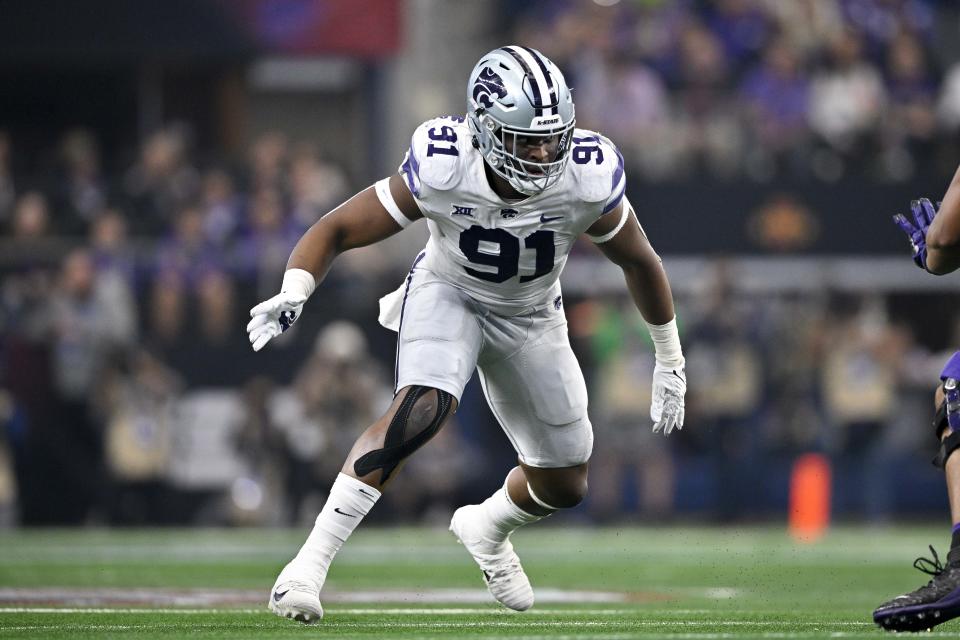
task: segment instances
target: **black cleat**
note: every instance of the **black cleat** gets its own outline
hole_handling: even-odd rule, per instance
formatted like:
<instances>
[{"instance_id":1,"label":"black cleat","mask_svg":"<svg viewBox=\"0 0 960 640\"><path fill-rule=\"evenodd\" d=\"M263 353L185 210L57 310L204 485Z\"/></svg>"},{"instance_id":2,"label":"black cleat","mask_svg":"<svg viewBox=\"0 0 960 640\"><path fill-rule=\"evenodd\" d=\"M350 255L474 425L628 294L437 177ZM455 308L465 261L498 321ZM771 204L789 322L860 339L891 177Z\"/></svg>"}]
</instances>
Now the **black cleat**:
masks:
<instances>
[{"instance_id":1,"label":"black cleat","mask_svg":"<svg viewBox=\"0 0 960 640\"><path fill-rule=\"evenodd\" d=\"M923 572L933 576L928 584L916 590L899 596L879 606L873 613L873 619L881 628L891 631L924 631L960 615L960 548L952 549L948 555L946 567L942 564L934 548L929 546L933 556L933 560L921 557L915 560L914 567Z\"/></svg>"}]
</instances>

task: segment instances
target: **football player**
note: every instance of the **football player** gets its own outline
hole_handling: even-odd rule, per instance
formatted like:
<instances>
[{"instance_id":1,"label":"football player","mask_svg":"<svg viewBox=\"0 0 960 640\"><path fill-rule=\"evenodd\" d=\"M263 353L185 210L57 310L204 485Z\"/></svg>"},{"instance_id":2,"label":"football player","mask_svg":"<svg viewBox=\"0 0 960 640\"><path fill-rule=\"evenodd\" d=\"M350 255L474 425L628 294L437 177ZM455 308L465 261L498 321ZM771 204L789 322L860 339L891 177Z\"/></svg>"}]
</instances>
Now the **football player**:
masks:
<instances>
[{"instance_id":1,"label":"football player","mask_svg":"<svg viewBox=\"0 0 960 640\"><path fill-rule=\"evenodd\" d=\"M940 383L935 393L935 415L932 427L941 446L933 462L944 469L952 521L951 545L944 565L931 545L933 559L919 558L913 563L916 568L932 576L927 584L914 591L898 596L879 606L873 613L874 620L883 628L893 631L917 631L927 629L960 615L960 455L953 455L960 445L960 355L958 350L948 361L941 372ZM932 274L941 275L955 271L960 265L960 169L958 169L938 209L926 198L911 202L912 221L902 214L893 218L910 239L915 264Z\"/></svg>"},{"instance_id":2,"label":"football player","mask_svg":"<svg viewBox=\"0 0 960 640\"><path fill-rule=\"evenodd\" d=\"M449 528L474 558L492 595L507 608L524 611L534 605L534 592L509 539L513 530L580 503L587 491L587 468L593 440L584 379L569 343L558 278L573 244L584 233L624 272L628 290L649 327L656 348L652 407L653 431L667 434L683 425L686 382L670 287L660 260L648 241L624 192L626 180L622 156L610 140L596 133L575 128L574 103L561 71L541 53L523 46L505 46L483 56L468 78L466 117L440 117L418 126L398 172L361 192L313 224L292 251L279 294L253 308L247 332L256 351L296 321L306 301L340 252L378 242L424 217L431 236L398 290L381 300L380 323L398 332L395 399L388 411L357 439L304 546L279 574L268 602L276 614L309 623L323 616L319 595L334 555L374 504L406 458L436 434L455 411L465 385L476 368L490 407L518 454L519 464L507 475L503 487L481 504L461 507L453 515Z\"/></svg>"}]
</instances>

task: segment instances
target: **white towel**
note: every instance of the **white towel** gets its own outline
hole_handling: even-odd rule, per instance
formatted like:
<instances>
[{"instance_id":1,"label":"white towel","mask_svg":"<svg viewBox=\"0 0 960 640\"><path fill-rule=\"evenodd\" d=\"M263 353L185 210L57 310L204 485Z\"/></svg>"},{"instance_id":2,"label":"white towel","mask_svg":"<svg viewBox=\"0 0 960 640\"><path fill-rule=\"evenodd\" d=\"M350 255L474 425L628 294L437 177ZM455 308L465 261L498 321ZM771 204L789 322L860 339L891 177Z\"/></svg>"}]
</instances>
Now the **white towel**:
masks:
<instances>
[{"instance_id":1,"label":"white towel","mask_svg":"<svg viewBox=\"0 0 960 640\"><path fill-rule=\"evenodd\" d=\"M400 327L401 315L406 289L406 281L393 291L379 299L379 310L378 322L384 327L394 332L398 332Z\"/></svg>"}]
</instances>

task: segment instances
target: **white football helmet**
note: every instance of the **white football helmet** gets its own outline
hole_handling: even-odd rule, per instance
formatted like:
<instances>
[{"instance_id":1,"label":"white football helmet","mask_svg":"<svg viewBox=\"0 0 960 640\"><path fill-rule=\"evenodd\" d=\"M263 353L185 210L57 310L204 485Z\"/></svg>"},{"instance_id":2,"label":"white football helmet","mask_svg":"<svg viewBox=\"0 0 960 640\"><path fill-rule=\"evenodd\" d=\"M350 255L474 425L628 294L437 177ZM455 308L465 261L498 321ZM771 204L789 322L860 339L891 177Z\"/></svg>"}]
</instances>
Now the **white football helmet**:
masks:
<instances>
[{"instance_id":1,"label":"white football helmet","mask_svg":"<svg viewBox=\"0 0 960 640\"><path fill-rule=\"evenodd\" d=\"M571 93L559 68L541 53L531 48L513 45L499 48L483 56L471 72L468 84L467 117L474 143L494 172L508 181L514 189L527 195L535 195L558 183L568 161L575 123L575 111ZM526 149L542 146L547 150L547 159L541 163L527 158Z\"/></svg>"}]
</instances>

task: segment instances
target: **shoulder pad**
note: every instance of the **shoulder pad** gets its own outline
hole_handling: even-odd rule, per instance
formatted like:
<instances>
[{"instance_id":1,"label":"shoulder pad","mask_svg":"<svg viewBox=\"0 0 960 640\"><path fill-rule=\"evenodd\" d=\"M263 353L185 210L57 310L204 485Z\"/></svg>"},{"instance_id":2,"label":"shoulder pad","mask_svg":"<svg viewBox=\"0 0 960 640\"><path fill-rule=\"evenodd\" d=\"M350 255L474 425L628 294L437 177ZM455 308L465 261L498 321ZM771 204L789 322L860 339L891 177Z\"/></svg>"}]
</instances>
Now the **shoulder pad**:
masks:
<instances>
[{"instance_id":1,"label":"shoulder pad","mask_svg":"<svg viewBox=\"0 0 960 640\"><path fill-rule=\"evenodd\" d=\"M568 165L573 175L577 195L583 202L619 201L625 186L625 175L623 158L616 146L607 138L593 131L575 129L573 143L570 151L571 157Z\"/></svg>"},{"instance_id":2,"label":"shoulder pad","mask_svg":"<svg viewBox=\"0 0 960 640\"><path fill-rule=\"evenodd\" d=\"M469 129L461 116L445 116L430 120L420 125L414 132L408 152L400 171L405 177L415 196L419 194L419 185L423 184L435 190L448 190L456 186L460 178L461 157L464 152L464 145L470 145L470 136Z\"/></svg>"}]
</instances>

